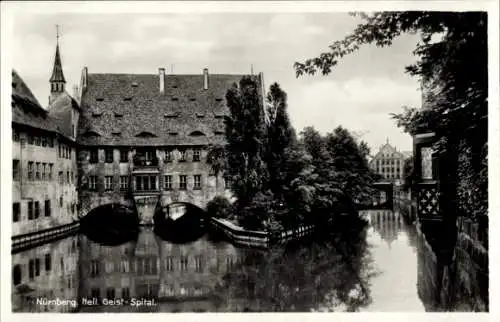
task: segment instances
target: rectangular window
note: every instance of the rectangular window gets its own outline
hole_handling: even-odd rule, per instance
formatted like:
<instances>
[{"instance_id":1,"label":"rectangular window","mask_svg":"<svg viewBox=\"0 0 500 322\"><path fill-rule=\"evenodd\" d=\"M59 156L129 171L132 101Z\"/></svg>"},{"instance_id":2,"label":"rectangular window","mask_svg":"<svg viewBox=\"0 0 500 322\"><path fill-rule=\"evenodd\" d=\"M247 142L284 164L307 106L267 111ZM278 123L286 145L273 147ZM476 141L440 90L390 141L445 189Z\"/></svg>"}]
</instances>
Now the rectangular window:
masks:
<instances>
[{"instance_id":1,"label":"rectangular window","mask_svg":"<svg viewBox=\"0 0 500 322\"><path fill-rule=\"evenodd\" d=\"M203 257L201 255L197 255L195 258L196 270L196 272L203 272Z\"/></svg>"},{"instance_id":2,"label":"rectangular window","mask_svg":"<svg viewBox=\"0 0 500 322\"><path fill-rule=\"evenodd\" d=\"M34 137L33 141L34 145L40 146L41 145L40 138L39 136L34 136Z\"/></svg>"},{"instance_id":3,"label":"rectangular window","mask_svg":"<svg viewBox=\"0 0 500 322\"><path fill-rule=\"evenodd\" d=\"M193 162L197 162L200 161L200 157L201 153L200 149L194 149L193 152Z\"/></svg>"},{"instance_id":4,"label":"rectangular window","mask_svg":"<svg viewBox=\"0 0 500 322\"><path fill-rule=\"evenodd\" d=\"M48 167L48 175L47 179L50 180L52 180L53 169L53 165L51 162Z\"/></svg>"},{"instance_id":5,"label":"rectangular window","mask_svg":"<svg viewBox=\"0 0 500 322\"><path fill-rule=\"evenodd\" d=\"M60 208L61 207L63 207L63 196L60 196L59 201Z\"/></svg>"},{"instance_id":6,"label":"rectangular window","mask_svg":"<svg viewBox=\"0 0 500 322\"><path fill-rule=\"evenodd\" d=\"M41 259L37 258L35 260L35 276L39 276L40 274L40 260Z\"/></svg>"},{"instance_id":7,"label":"rectangular window","mask_svg":"<svg viewBox=\"0 0 500 322\"><path fill-rule=\"evenodd\" d=\"M89 157L89 163L97 163L98 161L98 150L96 149L91 149L89 152L90 156Z\"/></svg>"},{"instance_id":8,"label":"rectangular window","mask_svg":"<svg viewBox=\"0 0 500 322\"><path fill-rule=\"evenodd\" d=\"M44 208L45 216L46 217L52 216L51 215L51 201L49 200L45 200Z\"/></svg>"},{"instance_id":9,"label":"rectangular window","mask_svg":"<svg viewBox=\"0 0 500 322\"><path fill-rule=\"evenodd\" d=\"M91 296L92 298L96 298L96 299L100 298L100 289L98 288L92 288L91 291Z\"/></svg>"},{"instance_id":10,"label":"rectangular window","mask_svg":"<svg viewBox=\"0 0 500 322\"><path fill-rule=\"evenodd\" d=\"M122 298L126 299L130 298L130 291L128 287L124 288L122 290Z\"/></svg>"},{"instance_id":11,"label":"rectangular window","mask_svg":"<svg viewBox=\"0 0 500 322\"><path fill-rule=\"evenodd\" d=\"M39 218L40 212L40 205L39 201L35 201L34 205L35 209L34 218L36 218L34 219Z\"/></svg>"},{"instance_id":12,"label":"rectangular window","mask_svg":"<svg viewBox=\"0 0 500 322\"><path fill-rule=\"evenodd\" d=\"M28 180L33 180L34 178L34 163L33 161L29 161L28 164Z\"/></svg>"},{"instance_id":13,"label":"rectangular window","mask_svg":"<svg viewBox=\"0 0 500 322\"><path fill-rule=\"evenodd\" d=\"M40 180L40 162L36 162L35 174L35 178L36 180Z\"/></svg>"},{"instance_id":14,"label":"rectangular window","mask_svg":"<svg viewBox=\"0 0 500 322\"><path fill-rule=\"evenodd\" d=\"M165 190L171 190L172 188L172 176L170 175L165 175L165 177L164 186Z\"/></svg>"},{"instance_id":15,"label":"rectangular window","mask_svg":"<svg viewBox=\"0 0 500 322\"><path fill-rule=\"evenodd\" d=\"M179 178L180 179L179 188L181 190L186 190L187 188L187 176L185 175L180 175Z\"/></svg>"},{"instance_id":16,"label":"rectangular window","mask_svg":"<svg viewBox=\"0 0 500 322\"><path fill-rule=\"evenodd\" d=\"M201 188L201 175L194 175L194 189L196 190L200 190Z\"/></svg>"},{"instance_id":17,"label":"rectangular window","mask_svg":"<svg viewBox=\"0 0 500 322\"><path fill-rule=\"evenodd\" d=\"M113 176L105 176L105 190L108 191L112 190L113 188Z\"/></svg>"},{"instance_id":18,"label":"rectangular window","mask_svg":"<svg viewBox=\"0 0 500 322\"><path fill-rule=\"evenodd\" d=\"M46 165L46 163L42 163L42 180L46 180L47 163Z\"/></svg>"},{"instance_id":19,"label":"rectangular window","mask_svg":"<svg viewBox=\"0 0 500 322\"><path fill-rule=\"evenodd\" d=\"M186 256L181 256L180 262L180 266L182 271L186 271L188 267L188 257Z\"/></svg>"},{"instance_id":20,"label":"rectangular window","mask_svg":"<svg viewBox=\"0 0 500 322\"><path fill-rule=\"evenodd\" d=\"M172 150L168 149L166 150L165 151L165 162L172 162L173 158L173 155Z\"/></svg>"},{"instance_id":21,"label":"rectangular window","mask_svg":"<svg viewBox=\"0 0 500 322\"><path fill-rule=\"evenodd\" d=\"M169 271L173 271L174 269L174 257L172 256L167 256L166 261L166 270Z\"/></svg>"},{"instance_id":22,"label":"rectangular window","mask_svg":"<svg viewBox=\"0 0 500 322\"><path fill-rule=\"evenodd\" d=\"M46 147L47 145L47 139L46 137L42 137L41 139L41 143L42 147Z\"/></svg>"},{"instance_id":23,"label":"rectangular window","mask_svg":"<svg viewBox=\"0 0 500 322\"><path fill-rule=\"evenodd\" d=\"M186 151L185 149L181 149L180 151L179 149L180 157L179 162L185 162L186 160Z\"/></svg>"},{"instance_id":24,"label":"rectangular window","mask_svg":"<svg viewBox=\"0 0 500 322\"><path fill-rule=\"evenodd\" d=\"M92 260L91 263L91 269L90 273L91 277L95 277L99 276L99 261L97 260Z\"/></svg>"},{"instance_id":25,"label":"rectangular window","mask_svg":"<svg viewBox=\"0 0 500 322\"><path fill-rule=\"evenodd\" d=\"M128 150L126 149L120 149L120 162L123 163L127 163L128 161Z\"/></svg>"},{"instance_id":26,"label":"rectangular window","mask_svg":"<svg viewBox=\"0 0 500 322\"><path fill-rule=\"evenodd\" d=\"M51 261L51 256L50 254L46 254L45 257L45 270L47 271L51 271L52 262Z\"/></svg>"},{"instance_id":27,"label":"rectangular window","mask_svg":"<svg viewBox=\"0 0 500 322\"><path fill-rule=\"evenodd\" d=\"M113 163L113 149L105 149L105 163Z\"/></svg>"},{"instance_id":28,"label":"rectangular window","mask_svg":"<svg viewBox=\"0 0 500 322\"><path fill-rule=\"evenodd\" d=\"M58 175L59 180L59 184L64 184L64 182L63 171L60 171Z\"/></svg>"},{"instance_id":29,"label":"rectangular window","mask_svg":"<svg viewBox=\"0 0 500 322\"><path fill-rule=\"evenodd\" d=\"M97 190L97 176L89 176L89 190L93 190L93 191Z\"/></svg>"},{"instance_id":30,"label":"rectangular window","mask_svg":"<svg viewBox=\"0 0 500 322\"><path fill-rule=\"evenodd\" d=\"M20 161L16 159L13 159L13 180L15 180L15 181L20 179Z\"/></svg>"},{"instance_id":31,"label":"rectangular window","mask_svg":"<svg viewBox=\"0 0 500 322\"><path fill-rule=\"evenodd\" d=\"M34 279L35 275L35 261L32 259L30 259L29 262L29 277L32 281Z\"/></svg>"},{"instance_id":32,"label":"rectangular window","mask_svg":"<svg viewBox=\"0 0 500 322\"><path fill-rule=\"evenodd\" d=\"M13 202L13 222L18 222L20 219L20 204L19 202L15 202L14 204Z\"/></svg>"},{"instance_id":33,"label":"rectangular window","mask_svg":"<svg viewBox=\"0 0 500 322\"><path fill-rule=\"evenodd\" d=\"M157 190L156 180L156 176L151 176L144 175L140 176L136 176L136 184L135 189L138 191L152 191Z\"/></svg>"},{"instance_id":34,"label":"rectangular window","mask_svg":"<svg viewBox=\"0 0 500 322\"><path fill-rule=\"evenodd\" d=\"M127 191L128 189L128 176L120 176L120 191Z\"/></svg>"},{"instance_id":35,"label":"rectangular window","mask_svg":"<svg viewBox=\"0 0 500 322\"><path fill-rule=\"evenodd\" d=\"M53 148L54 146L54 141L52 137L48 137L47 139L48 145L48 147Z\"/></svg>"},{"instance_id":36,"label":"rectangular window","mask_svg":"<svg viewBox=\"0 0 500 322\"><path fill-rule=\"evenodd\" d=\"M34 141L34 139L33 135L29 134L28 135L28 144L33 145Z\"/></svg>"},{"instance_id":37,"label":"rectangular window","mask_svg":"<svg viewBox=\"0 0 500 322\"><path fill-rule=\"evenodd\" d=\"M30 201L28 203L28 220L34 219L33 218L33 203L34 202Z\"/></svg>"},{"instance_id":38,"label":"rectangular window","mask_svg":"<svg viewBox=\"0 0 500 322\"><path fill-rule=\"evenodd\" d=\"M68 183L70 183L70 176L71 178L70 173L69 171L66 171L66 183L70 184Z\"/></svg>"}]
</instances>

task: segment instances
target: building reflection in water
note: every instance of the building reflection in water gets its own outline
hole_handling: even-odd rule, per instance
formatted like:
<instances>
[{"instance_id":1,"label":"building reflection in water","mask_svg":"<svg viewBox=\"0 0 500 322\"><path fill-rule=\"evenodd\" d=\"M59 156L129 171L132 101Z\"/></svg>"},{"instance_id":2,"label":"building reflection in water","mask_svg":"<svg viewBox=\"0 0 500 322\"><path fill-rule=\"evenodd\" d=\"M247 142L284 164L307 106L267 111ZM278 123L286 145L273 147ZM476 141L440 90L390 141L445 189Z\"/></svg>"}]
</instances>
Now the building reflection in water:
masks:
<instances>
[{"instance_id":1,"label":"building reflection in water","mask_svg":"<svg viewBox=\"0 0 500 322\"><path fill-rule=\"evenodd\" d=\"M77 235L24 251L12 255L12 312L71 312L78 309L78 294L79 290L78 271L79 256Z\"/></svg>"},{"instance_id":2,"label":"building reflection in water","mask_svg":"<svg viewBox=\"0 0 500 322\"><path fill-rule=\"evenodd\" d=\"M237 259L237 251L232 245L225 243L217 244L203 237L189 244L175 244L161 239L151 229L143 228L140 233L137 240L128 242L119 246L107 247L91 241L84 235L80 236L82 245L80 263L82 279L80 296L86 298L111 299L115 298L132 299L153 299L159 305L135 307L130 305L110 306L82 306L82 311L109 311L215 311L214 301L209 301L213 289L220 279Z\"/></svg>"},{"instance_id":3,"label":"building reflection in water","mask_svg":"<svg viewBox=\"0 0 500 322\"><path fill-rule=\"evenodd\" d=\"M391 210L371 210L369 219L370 223L373 228L387 244L390 247L393 242L398 239L398 234L403 231L403 224L401 216L398 212L394 212Z\"/></svg>"}]
</instances>

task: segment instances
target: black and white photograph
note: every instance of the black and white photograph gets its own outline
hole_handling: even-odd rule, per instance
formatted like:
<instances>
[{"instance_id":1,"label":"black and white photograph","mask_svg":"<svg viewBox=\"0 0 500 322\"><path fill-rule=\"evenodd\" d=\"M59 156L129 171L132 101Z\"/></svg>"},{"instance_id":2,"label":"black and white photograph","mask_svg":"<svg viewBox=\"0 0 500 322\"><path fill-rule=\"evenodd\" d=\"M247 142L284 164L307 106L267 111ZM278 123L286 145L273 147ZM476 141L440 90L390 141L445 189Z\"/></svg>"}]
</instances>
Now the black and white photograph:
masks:
<instances>
[{"instance_id":1,"label":"black and white photograph","mask_svg":"<svg viewBox=\"0 0 500 322\"><path fill-rule=\"evenodd\" d=\"M498 2L443 1L439 7L432 1L368 1L362 5L351 2L305 3L273 2L160 2L143 4L134 1L110 2L2 2L2 313L14 320L30 317L17 313L94 317L86 313L308 313L385 312L422 313L491 312L490 263L490 218L500 209L491 191L498 195L498 73L498 34Z\"/></svg>"}]
</instances>

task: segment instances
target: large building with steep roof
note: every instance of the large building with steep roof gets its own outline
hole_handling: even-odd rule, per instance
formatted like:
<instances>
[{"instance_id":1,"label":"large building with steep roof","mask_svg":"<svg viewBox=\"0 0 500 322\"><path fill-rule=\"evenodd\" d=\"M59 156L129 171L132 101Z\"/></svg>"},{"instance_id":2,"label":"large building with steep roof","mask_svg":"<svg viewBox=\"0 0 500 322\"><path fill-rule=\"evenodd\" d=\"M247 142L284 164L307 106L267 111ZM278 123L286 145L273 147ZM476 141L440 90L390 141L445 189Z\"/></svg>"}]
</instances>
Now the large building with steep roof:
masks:
<instances>
[{"instance_id":1,"label":"large building with steep roof","mask_svg":"<svg viewBox=\"0 0 500 322\"><path fill-rule=\"evenodd\" d=\"M224 99L227 91L245 75L209 74L208 69L197 75L166 74L164 68L159 68L158 74L114 74L92 73L85 67L82 73L80 88L81 115L78 125L77 141L80 147L81 206L80 217L101 205L112 203L119 203L136 208L143 223L152 223L155 211L161 210L168 214L169 205L185 203L204 208L207 202L217 195L230 195L224 177L216 178L206 161L208 146L225 142L225 117L229 112ZM259 85L259 91L263 98L262 74L252 76Z\"/></svg>"},{"instance_id":2,"label":"large building with steep roof","mask_svg":"<svg viewBox=\"0 0 500 322\"><path fill-rule=\"evenodd\" d=\"M77 211L78 197L76 189L77 168L76 161L76 144L74 135L65 131L66 121L55 116L51 109L44 109L23 80L16 71L12 71L12 132L13 144L12 148L13 160L13 218L12 235L14 247L30 241L38 235L43 235L44 232L65 231L72 228L77 219ZM66 94L62 91L56 102Z\"/></svg>"}]
</instances>

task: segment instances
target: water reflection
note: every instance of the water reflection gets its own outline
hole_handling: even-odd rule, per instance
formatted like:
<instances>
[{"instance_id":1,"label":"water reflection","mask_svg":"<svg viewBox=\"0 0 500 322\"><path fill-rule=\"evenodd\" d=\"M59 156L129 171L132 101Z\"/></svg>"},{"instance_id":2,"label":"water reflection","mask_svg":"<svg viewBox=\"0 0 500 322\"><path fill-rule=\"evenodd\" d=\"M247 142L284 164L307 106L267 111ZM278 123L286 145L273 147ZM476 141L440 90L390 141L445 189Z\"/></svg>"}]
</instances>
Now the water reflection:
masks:
<instances>
[{"instance_id":1,"label":"water reflection","mask_svg":"<svg viewBox=\"0 0 500 322\"><path fill-rule=\"evenodd\" d=\"M100 243L82 234L44 245L13 255L13 310L26 312L63 312L75 310L82 312L211 312L250 311L263 312L296 311L424 311L417 290L417 241L414 227L406 223L400 211L371 210L360 213L369 223L369 227L357 229L319 240L309 240L266 251L238 248L224 241L216 241L205 235L192 242L181 244L168 241L160 237L151 229L142 228L136 237L118 245ZM78 300L78 306L64 305L42 305L35 300L44 297L48 299ZM104 303L105 299L117 299L120 301Z\"/></svg>"},{"instance_id":2,"label":"water reflection","mask_svg":"<svg viewBox=\"0 0 500 322\"><path fill-rule=\"evenodd\" d=\"M13 282L12 297L12 310L15 312L68 312L77 310L78 306L78 263L79 257L77 236L73 236L58 241L47 244L19 253L12 255Z\"/></svg>"}]
</instances>

